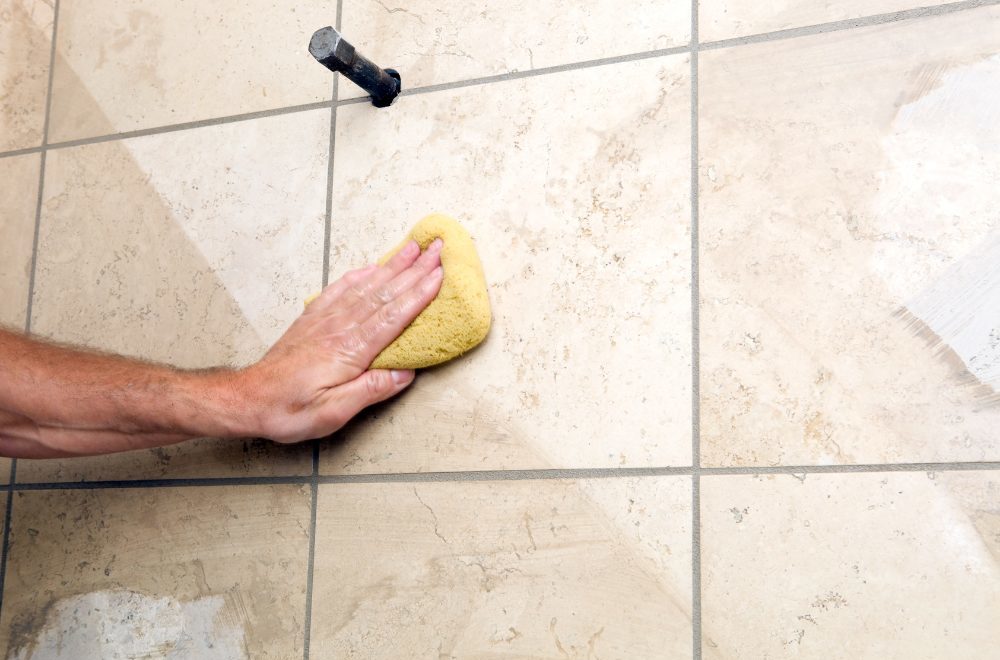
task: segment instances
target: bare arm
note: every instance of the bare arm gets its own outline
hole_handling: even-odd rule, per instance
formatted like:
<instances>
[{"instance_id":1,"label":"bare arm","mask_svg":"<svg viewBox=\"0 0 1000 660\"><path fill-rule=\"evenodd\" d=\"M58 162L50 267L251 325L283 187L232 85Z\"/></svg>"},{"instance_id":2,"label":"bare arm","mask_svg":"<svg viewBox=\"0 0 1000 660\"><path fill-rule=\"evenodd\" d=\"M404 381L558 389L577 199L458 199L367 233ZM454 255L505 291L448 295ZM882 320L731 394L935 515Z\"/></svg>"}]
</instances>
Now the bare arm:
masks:
<instances>
[{"instance_id":1,"label":"bare arm","mask_svg":"<svg viewBox=\"0 0 1000 660\"><path fill-rule=\"evenodd\" d=\"M413 242L385 265L353 271L326 288L259 362L244 369L190 371L32 340L19 334L0 330L0 456L41 457L97 454L171 444L195 437L266 437L286 443L329 435L368 405L395 395L412 382L413 372L368 371L368 364L435 298L441 282L439 242L422 254Z\"/></svg>"}]
</instances>

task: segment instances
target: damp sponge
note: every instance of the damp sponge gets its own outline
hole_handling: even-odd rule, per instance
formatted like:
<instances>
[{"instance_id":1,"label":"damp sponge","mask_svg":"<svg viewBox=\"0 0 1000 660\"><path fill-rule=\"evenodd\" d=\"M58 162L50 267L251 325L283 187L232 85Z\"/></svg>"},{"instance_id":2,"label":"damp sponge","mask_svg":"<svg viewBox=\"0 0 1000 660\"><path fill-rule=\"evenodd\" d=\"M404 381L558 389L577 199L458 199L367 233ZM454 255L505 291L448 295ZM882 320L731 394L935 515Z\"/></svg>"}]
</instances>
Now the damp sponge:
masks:
<instances>
[{"instance_id":1,"label":"damp sponge","mask_svg":"<svg viewBox=\"0 0 1000 660\"><path fill-rule=\"evenodd\" d=\"M379 354L371 365L371 369L414 369L428 367L445 362L461 355L481 343L487 335L491 324L491 313L486 284L481 263L470 235L457 221L446 215L432 214L418 222L403 241L379 260L379 264L384 264L410 240L415 240L423 251L438 237L444 242L440 258L443 269L443 280L438 295L430 304L404 331L397 339Z\"/></svg>"}]
</instances>

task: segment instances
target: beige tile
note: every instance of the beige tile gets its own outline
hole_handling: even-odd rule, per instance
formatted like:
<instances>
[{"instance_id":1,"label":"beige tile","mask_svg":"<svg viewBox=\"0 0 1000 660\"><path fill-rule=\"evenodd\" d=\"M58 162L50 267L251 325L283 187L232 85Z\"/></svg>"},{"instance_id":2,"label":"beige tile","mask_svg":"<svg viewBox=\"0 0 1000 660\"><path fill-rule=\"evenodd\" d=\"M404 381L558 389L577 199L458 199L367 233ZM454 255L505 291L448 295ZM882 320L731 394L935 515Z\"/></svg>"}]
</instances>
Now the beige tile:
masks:
<instances>
[{"instance_id":1,"label":"beige tile","mask_svg":"<svg viewBox=\"0 0 1000 660\"><path fill-rule=\"evenodd\" d=\"M3 184L0 188L0 244L0 326L7 326L23 331L26 315L39 179L40 154L30 154L16 157L0 158L0 180Z\"/></svg>"},{"instance_id":2,"label":"beige tile","mask_svg":"<svg viewBox=\"0 0 1000 660\"><path fill-rule=\"evenodd\" d=\"M1000 70L1000 9L993 7L943 17L704 53L700 64L701 414L703 464L792 464L1000 459L1000 342L1000 278L994 266L1000 256L1000 216L996 214L995 183L1000 176L1000 147L995 130Z\"/></svg>"},{"instance_id":3,"label":"beige tile","mask_svg":"<svg viewBox=\"0 0 1000 660\"><path fill-rule=\"evenodd\" d=\"M42 144L54 13L52 3L44 0L0 0L0 151L36 147Z\"/></svg>"},{"instance_id":4,"label":"beige tile","mask_svg":"<svg viewBox=\"0 0 1000 660\"><path fill-rule=\"evenodd\" d=\"M332 485L320 487L310 650L314 657L456 658L689 658L691 654L690 591L690 478L658 477L624 480Z\"/></svg>"},{"instance_id":5,"label":"beige tile","mask_svg":"<svg viewBox=\"0 0 1000 660\"><path fill-rule=\"evenodd\" d=\"M0 484L8 484L10 480L11 459L3 457L5 458L0 458Z\"/></svg>"},{"instance_id":6,"label":"beige tile","mask_svg":"<svg viewBox=\"0 0 1000 660\"><path fill-rule=\"evenodd\" d=\"M192 0L164 3L153 0L78 0L61 4L54 78L50 141L67 140L326 100L331 96L332 74L313 60L306 49L313 31L335 21L336 9L333 3L315 0L292 3L258 0L203 3Z\"/></svg>"},{"instance_id":7,"label":"beige tile","mask_svg":"<svg viewBox=\"0 0 1000 660\"><path fill-rule=\"evenodd\" d=\"M702 618L706 658L953 658L991 657L1000 642L1000 513L1000 481L996 473L901 473L749 477L707 477L702 479L701 552L703 571Z\"/></svg>"},{"instance_id":8,"label":"beige tile","mask_svg":"<svg viewBox=\"0 0 1000 660\"><path fill-rule=\"evenodd\" d=\"M804 2L800 0L769 0L765 2L750 0L699 0L699 37L702 42L768 32L856 18L942 4L947 2L920 0L836 0L824 2Z\"/></svg>"},{"instance_id":9,"label":"beige tile","mask_svg":"<svg viewBox=\"0 0 1000 660\"><path fill-rule=\"evenodd\" d=\"M259 357L302 310L302 299L321 284L329 115L322 110L54 151L48 157L32 328L42 335L188 368L246 364ZM312 468L309 447L281 447L255 442L204 442L150 452L73 461L25 462L22 475L26 480L303 473Z\"/></svg>"},{"instance_id":10,"label":"beige tile","mask_svg":"<svg viewBox=\"0 0 1000 660\"><path fill-rule=\"evenodd\" d=\"M5 658L138 658L167 657L211 659L252 658L302 658L311 494L307 487L283 486L231 487L18 492L14 494L7 576L0 630L0 648Z\"/></svg>"},{"instance_id":11,"label":"beige tile","mask_svg":"<svg viewBox=\"0 0 1000 660\"><path fill-rule=\"evenodd\" d=\"M594 0L584 3L561 0L557 2L476 2L417 0L398 3L387 0L345 0L343 11L343 33L360 51L382 66L395 68L401 73L404 89L517 71L521 71L683 45L689 42L691 25L690 2L642 0ZM338 88L341 98L364 95L349 81Z\"/></svg>"},{"instance_id":12,"label":"beige tile","mask_svg":"<svg viewBox=\"0 0 1000 660\"><path fill-rule=\"evenodd\" d=\"M404 397L362 419L325 448L322 469L328 473L510 468L689 464L690 458L690 396L689 66L685 55L403 98L387 113L358 103L338 110L331 247L331 276L376 258L424 215L436 210L454 215L470 230L483 261L495 322L485 343L460 361L423 373Z\"/></svg>"}]
</instances>

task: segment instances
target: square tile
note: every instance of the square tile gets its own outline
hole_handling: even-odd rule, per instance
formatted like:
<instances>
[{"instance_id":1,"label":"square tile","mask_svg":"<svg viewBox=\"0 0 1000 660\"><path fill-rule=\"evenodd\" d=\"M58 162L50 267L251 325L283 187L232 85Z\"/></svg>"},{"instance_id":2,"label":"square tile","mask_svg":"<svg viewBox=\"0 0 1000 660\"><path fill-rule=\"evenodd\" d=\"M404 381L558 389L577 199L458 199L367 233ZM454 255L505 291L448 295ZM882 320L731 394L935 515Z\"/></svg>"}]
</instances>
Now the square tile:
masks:
<instances>
[{"instance_id":1,"label":"square tile","mask_svg":"<svg viewBox=\"0 0 1000 660\"><path fill-rule=\"evenodd\" d=\"M992 658L1000 641L1000 480L996 472L827 475L714 476L701 479L701 554L703 570L702 622L705 657L732 658L908 658Z\"/></svg>"},{"instance_id":2,"label":"square tile","mask_svg":"<svg viewBox=\"0 0 1000 660\"><path fill-rule=\"evenodd\" d=\"M424 215L436 211L452 214L470 231L483 262L495 323L485 343L456 362L422 373L413 387L399 399L370 413L323 448L322 469L325 473L672 465L690 464L690 211L689 63L682 55L401 98L389 113L359 104L338 109L332 209L331 279L350 268L374 261Z\"/></svg>"},{"instance_id":3,"label":"square tile","mask_svg":"<svg viewBox=\"0 0 1000 660\"><path fill-rule=\"evenodd\" d=\"M689 477L654 477L650 478L568 481L360 484L320 486L310 648L313 657L418 658L554 657L647 658L691 658L690 508L691 482Z\"/></svg>"},{"instance_id":4,"label":"square tile","mask_svg":"<svg viewBox=\"0 0 1000 660\"><path fill-rule=\"evenodd\" d=\"M332 74L308 54L308 42L314 30L336 22L336 3L321 0L281 3L270 0L221 1L208 3L189 0L165 3L154 0L75 0L60 5L49 142L123 132L320 101L331 99Z\"/></svg>"},{"instance_id":5,"label":"square tile","mask_svg":"<svg viewBox=\"0 0 1000 660\"><path fill-rule=\"evenodd\" d=\"M37 269L33 329L43 336L188 368L247 364L260 357L302 310L302 299L321 284L330 113L317 111L57 150L48 155ZM301 474L312 470L309 446L281 446L259 441L202 441L152 451L67 461L24 462L20 475L26 480Z\"/></svg>"},{"instance_id":6,"label":"square tile","mask_svg":"<svg viewBox=\"0 0 1000 660\"><path fill-rule=\"evenodd\" d=\"M0 151L37 147L42 143L43 135L54 12L51 0L0 0Z\"/></svg>"},{"instance_id":7,"label":"square tile","mask_svg":"<svg viewBox=\"0 0 1000 660\"><path fill-rule=\"evenodd\" d=\"M0 158L0 179L4 184L0 189L0 288L0 325L23 331L25 325L39 181L40 154L29 154L21 156Z\"/></svg>"},{"instance_id":8,"label":"square tile","mask_svg":"<svg viewBox=\"0 0 1000 660\"><path fill-rule=\"evenodd\" d=\"M992 7L939 17L703 53L700 65L700 294L702 464L709 465L868 463L1000 459L1000 340L1000 275L994 267L1000 257L1000 222L995 203L1000 166L995 90L1000 83L1000 9Z\"/></svg>"},{"instance_id":9,"label":"square tile","mask_svg":"<svg viewBox=\"0 0 1000 660\"><path fill-rule=\"evenodd\" d=\"M763 2L752 0L699 0L699 39L703 42L769 32L906 10L943 4L940 0L836 0L820 2L804 2L800 0L770 0Z\"/></svg>"},{"instance_id":10,"label":"square tile","mask_svg":"<svg viewBox=\"0 0 1000 660\"><path fill-rule=\"evenodd\" d=\"M517 71L534 69L685 45L690 41L691 3L680 0L593 0L583 3L561 0L554 2L476 2L413 0L403 3L379 0L344 0L342 27L345 37L365 55L382 66L399 70L405 89ZM359 88L349 82L338 87L341 98L365 95Z\"/></svg>"},{"instance_id":11,"label":"square tile","mask_svg":"<svg viewBox=\"0 0 1000 660\"><path fill-rule=\"evenodd\" d=\"M211 659L252 658L302 658L311 496L307 486L244 486L199 488L26 491L15 492L0 632L2 657L63 659L168 657Z\"/></svg>"},{"instance_id":12,"label":"square tile","mask_svg":"<svg viewBox=\"0 0 1000 660\"><path fill-rule=\"evenodd\" d=\"M10 481L10 471L12 462L10 458L2 457L0 460L0 484L7 485Z\"/></svg>"}]
</instances>

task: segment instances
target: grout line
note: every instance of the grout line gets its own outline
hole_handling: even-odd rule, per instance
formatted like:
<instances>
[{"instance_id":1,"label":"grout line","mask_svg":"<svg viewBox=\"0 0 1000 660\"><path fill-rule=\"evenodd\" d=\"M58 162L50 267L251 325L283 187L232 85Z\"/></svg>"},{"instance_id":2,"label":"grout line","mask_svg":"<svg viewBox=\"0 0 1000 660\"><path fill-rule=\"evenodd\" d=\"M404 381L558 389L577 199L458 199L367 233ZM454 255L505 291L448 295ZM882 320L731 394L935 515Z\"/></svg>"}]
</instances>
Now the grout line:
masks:
<instances>
[{"instance_id":1,"label":"grout line","mask_svg":"<svg viewBox=\"0 0 1000 660\"><path fill-rule=\"evenodd\" d=\"M691 5L690 68L690 158L691 304L691 405L692 423L691 450L692 472L691 528L692 542L691 549L692 577L691 581L692 655L694 660L702 659L701 559L700 481L701 475L700 446L700 250L699 159L699 5L698 0L692 0Z\"/></svg>"},{"instance_id":2,"label":"grout line","mask_svg":"<svg viewBox=\"0 0 1000 660\"><path fill-rule=\"evenodd\" d=\"M811 474L848 474L930 472L1000 471L1000 461L980 462L863 464L833 465L700 467L594 468L504 470L453 472L379 473L336 475L308 475L287 476L175 478L157 479L57 482L16 483L9 487L13 491L58 490L73 490L173 487L207 487L253 485L305 485L316 484L459 482L560 480L579 480L660 476L754 476L774 474L800 477Z\"/></svg>"},{"instance_id":3,"label":"grout line","mask_svg":"<svg viewBox=\"0 0 1000 660\"><path fill-rule=\"evenodd\" d=\"M867 16L823 23L703 43L699 45L700 50L719 49L795 38L881 25L908 20L946 15L978 8L1000 4L1000 0L965 0L958 2Z\"/></svg>"},{"instance_id":4,"label":"grout line","mask_svg":"<svg viewBox=\"0 0 1000 660\"><path fill-rule=\"evenodd\" d=\"M318 496L318 485L314 477L310 486L311 498L311 503L307 568L306 595L303 634L303 660L309 660L310 654L312 607L313 595L316 528Z\"/></svg>"},{"instance_id":5,"label":"grout line","mask_svg":"<svg viewBox=\"0 0 1000 660\"><path fill-rule=\"evenodd\" d=\"M966 0L947 4L812 25L709 42L703 42L698 45L698 50L711 50L861 28L920 18L940 16L1000 4L1000 0ZM189 122L161 126L113 134L83 138L50 144L44 147L36 147L0 152L0 158L44 151L159 134L326 108L332 106L328 100ZM402 91L401 96L421 94L550 74L691 52L691 44L523 71L514 71L496 75L406 89ZM368 102L368 97L353 97L336 101L332 105L350 105Z\"/></svg>"},{"instance_id":6,"label":"grout line","mask_svg":"<svg viewBox=\"0 0 1000 660\"><path fill-rule=\"evenodd\" d=\"M41 146L23 148L0 153L0 158L16 157L19 156L42 152L45 149Z\"/></svg>"},{"instance_id":7,"label":"grout line","mask_svg":"<svg viewBox=\"0 0 1000 660\"><path fill-rule=\"evenodd\" d=\"M7 500L5 506L5 515L3 527L2 544L2 551L0 551L0 614L2 612L7 564L7 559L9 552L9 542L14 494L12 487L15 482L16 474L16 460L12 460L11 465L8 484L5 490L7 494Z\"/></svg>"},{"instance_id":8,"label":"grout line","mask_svg":"<svg viewBox=\"0 0 1000 660\"><path fill-rule=\"evenodd\" d=\"M47 145L47 149L59 149L134 138L232 123L328 108L332 105L331 100L322 101L251 112L239 114L136 130L59 142Z\"/></svg>"},{"instance_id":9,"label":"grout line","mask_svg":"<svg viewBox=\"0 0 1000 660\"><path fill-rule=\"evenodd\" d=\"M310 510L309 543L307 565L307 577L303 635L303 660L309 660L311 645L311 628L314 584L319 474L320 448L320 440L316 439L312 445L312 472L310 478L311 506ZM336 137L337 104L339 75L333 75L331 96L327 178L322 266L322 288L329 284L330 264L330 247L332 227L332 203L334 164ZM337 0L335 28L340 31L343 5L343 0Z\"/></svg>"},{"instance_id":10,"label":"grout line","mask_svg":"<svg viewBox=\"0 0 1000 660\"><path fill-rule=\"evenodd\" d=\"M59 0L55 0L53 7L53 22L51 39L46 101L44 117L39 170L39 181L37 193L35 218L31 259L29 270L28 293L25 321L25 333L30 335L31 329L37 262L38 247L40 231L41 214L44 192L44 176L45 172L49 130L52 102L52 92L57 42L59 11L60 5Z\"/></svg>"}]
</instances>

